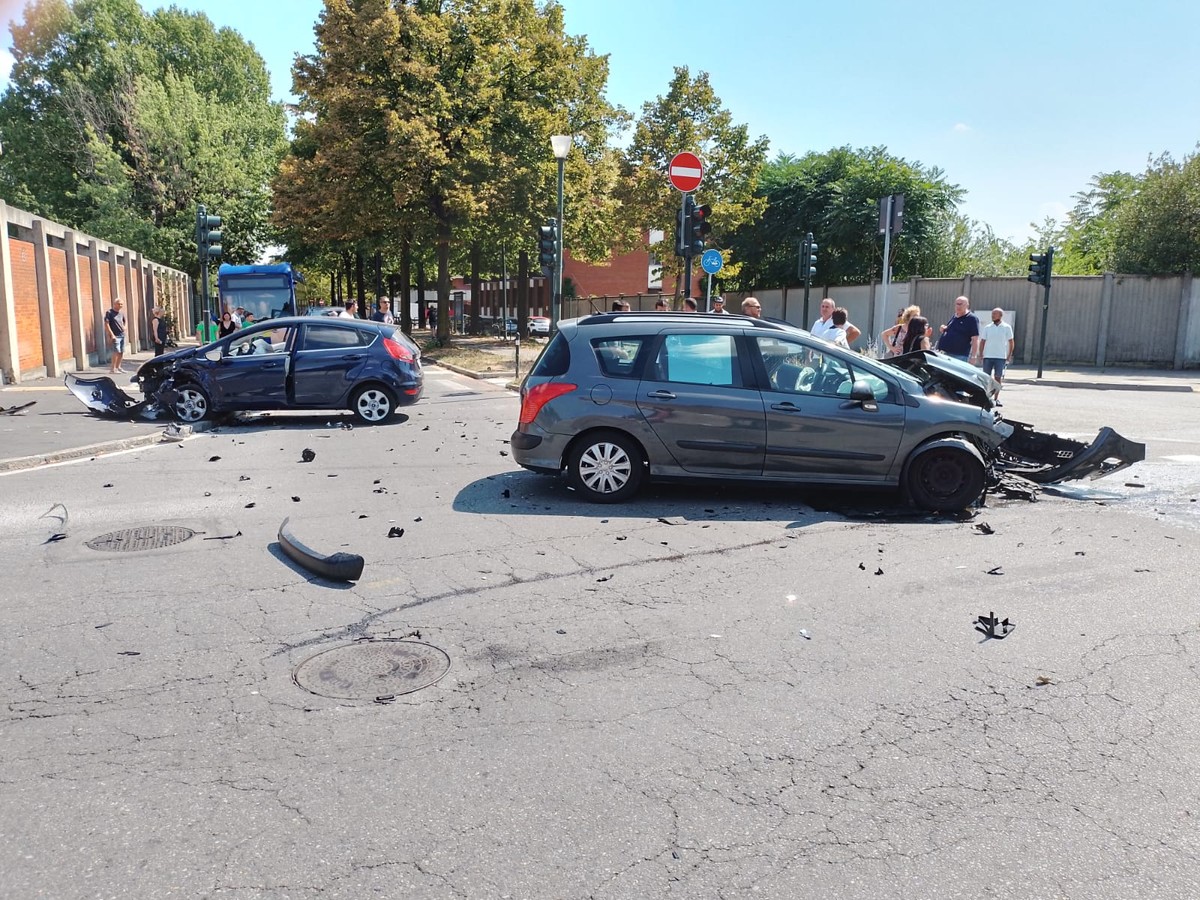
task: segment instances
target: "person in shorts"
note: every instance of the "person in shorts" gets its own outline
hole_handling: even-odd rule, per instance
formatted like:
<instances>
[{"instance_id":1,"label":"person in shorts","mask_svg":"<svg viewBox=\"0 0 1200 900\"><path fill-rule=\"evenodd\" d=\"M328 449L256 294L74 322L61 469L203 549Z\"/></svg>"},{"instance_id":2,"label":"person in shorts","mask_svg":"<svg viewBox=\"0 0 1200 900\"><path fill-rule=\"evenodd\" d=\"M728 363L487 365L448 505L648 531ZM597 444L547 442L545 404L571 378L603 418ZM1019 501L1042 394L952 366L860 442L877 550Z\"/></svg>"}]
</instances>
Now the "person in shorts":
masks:
<instances>
[{"instance_id":1,"label":"person in shorts","mask_svg":"<svg viewBox=\"0 0 1200 900\"><path fill-rule=\"evenodd\" d=\"M996 307L991 312L991 322L982 329L981 337L982 347L982 367L984 372L992 376L998 383L1002 383L1007 364L1011 362L1015 346L1015 342L1011 326L1003 320L1003 309Z\"/></svg>"},{"instance_id":2,"label":"person in shorts","mask_svg":"<svg viewBox=\"0 0 1200 900\"><path fill-rule=\"evenodd\" d=\"M112 349L112 356L110 364L110 375L120 372L126 341L126 319L123 310L123 302L117 298L113 303L112 308L105 313L104 320L105 331Z\"/></svg>"}]
</instances>

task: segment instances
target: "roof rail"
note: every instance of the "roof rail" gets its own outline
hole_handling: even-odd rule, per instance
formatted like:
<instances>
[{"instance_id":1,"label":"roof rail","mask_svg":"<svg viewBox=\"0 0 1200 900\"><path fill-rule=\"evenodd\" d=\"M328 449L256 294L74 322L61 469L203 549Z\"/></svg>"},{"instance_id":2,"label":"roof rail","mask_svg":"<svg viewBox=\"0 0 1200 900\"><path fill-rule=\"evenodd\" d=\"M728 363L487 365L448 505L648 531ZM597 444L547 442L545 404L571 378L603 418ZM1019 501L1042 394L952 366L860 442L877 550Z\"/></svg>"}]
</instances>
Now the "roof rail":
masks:
<instances>
[{"instance_id":1,"label":"roof rail","mask_svg":"<svg viewBox=\"0 0 1200 900\"><path fill-rule=\"evenodd\" d=\"M632 319L645 319L676 322L681 320L690 321L687 317L692 314L670 311L632 310L617 312L604 312L581 317L576 320L577 326L601 325L619 321L626 321ZM740 324L770 330L781 330L787 327L798 327L785 322L752 317L738 314L727 314L715 317L706 313L696 313L696 321L736 321Z\"/></svg>"}]
</instances>

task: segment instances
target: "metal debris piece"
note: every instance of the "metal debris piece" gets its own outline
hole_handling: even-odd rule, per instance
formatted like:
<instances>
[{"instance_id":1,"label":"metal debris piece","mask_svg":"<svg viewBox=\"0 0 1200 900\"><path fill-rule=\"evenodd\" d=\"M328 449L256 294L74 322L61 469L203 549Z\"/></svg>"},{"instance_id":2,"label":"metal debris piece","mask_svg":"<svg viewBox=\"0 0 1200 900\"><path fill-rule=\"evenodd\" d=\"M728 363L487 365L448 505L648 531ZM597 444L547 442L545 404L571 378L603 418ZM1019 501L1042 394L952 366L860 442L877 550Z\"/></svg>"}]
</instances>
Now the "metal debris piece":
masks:
<instances>
[{"instance_id":1,"label":"metal debris piece","mask_svg":"<svg viewBox=\"0 0 1200 900\"><path fill-rule=\"evenodd\" d=\"M36 404L37 401L31 401L21 405L12 407L0 407L0 415L14 415Z\"/></svg>"},{"instance_id":2,"label":"metal debris piece","mask_svg":"<svg viewBox=\"0 0 1200 900\"><path fill-rule=\"evenodd\" d=\"M996 618L993 610L987 616L981 615L976 619L975 630L985 635L985 639L1004 639L1015 629L1016 624L1010 622L1008 618L1001 620Z\"/></svg>"},{"instance_id":3,"label":"metal debris piece","mask_svg":"<svg viewBox=\"0 0 1200 900\"><path fill-rule=\"evenodd\" d=\"M303 462L308 463L314 461L316 454L312 449L306 448L301 452L301 458Z\"/></svg>"},{"instance_id":4,"label":"metal debris piece","mask_svg":"<svg viewBox=\"0 0 1200 900\"><path fill-rule=\"evenodd\" d=\"M235 534L205 537L201 539L206 541L210 540L228 540L233 539L242 535L242 531L238 530Z\"/></svg>"}]
</instances>

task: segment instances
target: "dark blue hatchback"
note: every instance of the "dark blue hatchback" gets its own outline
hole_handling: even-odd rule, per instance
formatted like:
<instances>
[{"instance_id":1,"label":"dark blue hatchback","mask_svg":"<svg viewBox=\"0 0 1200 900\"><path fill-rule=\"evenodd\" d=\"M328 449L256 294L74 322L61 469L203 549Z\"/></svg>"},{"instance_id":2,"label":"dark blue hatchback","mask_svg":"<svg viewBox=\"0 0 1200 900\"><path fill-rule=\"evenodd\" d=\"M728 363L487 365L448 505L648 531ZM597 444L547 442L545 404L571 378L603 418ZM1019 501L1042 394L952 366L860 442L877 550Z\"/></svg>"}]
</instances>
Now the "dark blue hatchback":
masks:
<instances>
[{"instance_id":1,"label":"dark blue hatchback","mask_svg":"<svg viewBox=\"0 0 1200 900\"><path fill-rule=\"evenodd\" d=\"M383 423L399 406L417 402L424 387L419 348L395 326L355 319L326 317L276 318L244 329L208 345L160 356L143 364L134 379L148 398L169 393L172 411L183 422L195 422L212 413L247 410L316 409L350 409L363 424Z\"/></svg>"}]
</instances>

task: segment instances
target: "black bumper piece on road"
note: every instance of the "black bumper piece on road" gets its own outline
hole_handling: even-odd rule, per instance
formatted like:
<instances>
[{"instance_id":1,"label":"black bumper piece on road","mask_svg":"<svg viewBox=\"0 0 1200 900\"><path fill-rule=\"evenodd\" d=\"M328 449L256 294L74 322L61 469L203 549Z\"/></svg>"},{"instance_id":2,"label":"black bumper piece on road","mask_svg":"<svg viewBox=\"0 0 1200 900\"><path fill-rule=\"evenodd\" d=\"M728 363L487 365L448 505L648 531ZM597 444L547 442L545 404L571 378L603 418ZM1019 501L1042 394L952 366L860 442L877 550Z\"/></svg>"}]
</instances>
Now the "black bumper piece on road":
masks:
<instances>
[{"instance_id":1,"label":"black bumper piece on road","mask_svg":"<svg viewBox=\"0 0 1200 900\"><path fill-rule=\"evenodd\" d=\"M327 556L319 553L301 542L295 537L290 528L290 518L285 518L279 527L278 538L281 547L288 557L307 570L323 578L338 581L356 581L361 577L364 566L363 556L339 552Z\"/></svg>"},{"instance_id":2,"label":"black bumper piece on road","mask_svg":"<svg viewBox=\"0 0 1200 900\"><path fill-rule=\"evenodd\" d=\"M1025 478L1039 484L1051 484L1063 481L1087 478L1096 479L1113 473L1145 459L1146 444L1134 442L1124 438L1109 427L1103 427L1091 445L1056 435L1035 431L1029 424L1005 420L1017 430L1000 447L1005 471Z\"/></svg>"}]
</instances>

